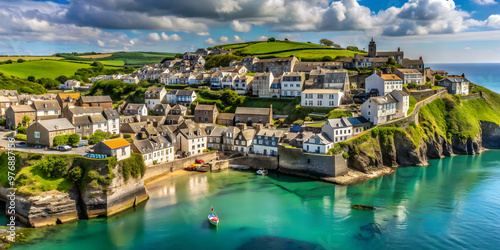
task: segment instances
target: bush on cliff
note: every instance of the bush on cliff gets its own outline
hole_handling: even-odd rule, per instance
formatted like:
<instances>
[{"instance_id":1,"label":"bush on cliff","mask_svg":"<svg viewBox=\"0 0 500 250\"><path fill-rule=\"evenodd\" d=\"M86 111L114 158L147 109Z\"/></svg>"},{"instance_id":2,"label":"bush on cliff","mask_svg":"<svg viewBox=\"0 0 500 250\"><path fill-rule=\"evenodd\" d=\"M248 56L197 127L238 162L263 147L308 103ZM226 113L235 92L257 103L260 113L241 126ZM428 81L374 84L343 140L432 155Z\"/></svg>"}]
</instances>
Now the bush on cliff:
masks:
<instances>
[{"instance_id":1,"label":"bush on cliff","mask_svg":"<svg viewBox=\"0 0 500 250\"><path fill-rule=\"evenodd\" d=\"M124 160L118 162L119 166L119 172L121 172L126 181L127 180L131 177L131 176L135 178L142 178L146 172L146 168L141 154L132 153L130 157Z\"/></svg>"}]
</instances>

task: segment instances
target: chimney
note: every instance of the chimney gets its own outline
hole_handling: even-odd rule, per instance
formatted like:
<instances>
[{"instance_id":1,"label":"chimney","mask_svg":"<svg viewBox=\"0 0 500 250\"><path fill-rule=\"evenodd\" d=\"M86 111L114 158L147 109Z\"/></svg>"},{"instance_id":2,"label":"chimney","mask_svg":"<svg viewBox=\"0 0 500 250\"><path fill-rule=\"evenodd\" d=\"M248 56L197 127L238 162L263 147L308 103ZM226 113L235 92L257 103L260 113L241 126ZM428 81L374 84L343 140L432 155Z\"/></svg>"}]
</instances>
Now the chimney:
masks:
<instances>
[{"instance_id":1,"label":"chimney","mask_svg":"<svg viewBox=\"0 0 500 250\"><path fill-rule=\"evenodd\" d=\"M461 75L464 79L465 78L465 74L464 73Z\"/></svg>"},{"instance_id":2,"label":"chimney","mask_svg":"<svg viewBox=\"0 0 500 250\"><path fill-rule=\"evenodd\" d=\"M136 122L140 122L141 120L141 116L139 115L135 115L135 118Z\"/></svg>"},{"instance_id":3,"label":"chimney","mask_svg":"<svg viewBox=\"0 0 500 250\"><path fill-rule=\"evenodd\" d=\"M139 133L139 137L142 139L147 139L147 136L146 132L142 131Z\"/></svg>"},{"instance_id":4,"label":"chimney","mask_svg":"<svg viewBox=\"0 0 500 250\"><path fill-rule=\"evenodd\" d=\"M255 129L257 133L263 128L263 124L259 123L254 123L253 126Z\"/></svg>"},{"instance_id":5,"label":"chimney","mask_svg":"<svg viewBox=\"0 0 500 250\"><path fill-rule=\"evenodd\" d=\"M400 52L400 48L399 46L397 51Z\"/></svg>"},{"instance_id":6,"label":"chimney","mask_svg":"<svg viewBox=\"0 0 500 250\"><path fill-rule=\"evenodd\" d=\"M247 124L245 123L237 123L236 126L237 127L241 130L246 130L247 128Z\"/></svg>"}]
</instances>

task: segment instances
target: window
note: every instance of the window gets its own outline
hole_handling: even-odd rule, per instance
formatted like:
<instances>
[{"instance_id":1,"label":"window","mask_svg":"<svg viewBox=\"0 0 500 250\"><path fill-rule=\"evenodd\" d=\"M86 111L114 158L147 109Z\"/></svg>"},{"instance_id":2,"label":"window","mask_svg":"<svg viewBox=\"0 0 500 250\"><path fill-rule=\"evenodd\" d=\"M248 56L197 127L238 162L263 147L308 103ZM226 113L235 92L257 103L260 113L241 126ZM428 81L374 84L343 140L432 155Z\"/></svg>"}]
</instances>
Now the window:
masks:
<instances>
[{"instance_id":1,"label":"window","mask_svg":"<svg viewBox=\"0 0 500 250\"><path fill-rule=\"evenodd\" d=\"M323 99L323 94L318 94L318 98L317 96L318 99Z\"/></svg>"},{"instance_id":2,"label":"window","mask_svg":"<svg viewBox=\"0 0 500 250\"><path fill-rule=\"evenodd\" d=\"M34 137L36 138L40 138L40 132L36 131L34 133Z\"/></svg>"},{"instance_id":3,"label":"window","mask_svg":"<svg viewBox=\"0 0 500 250\"><path fill-rule=\"evenodd\" d=\"M318 106L322 106L322 101L320 100L318 100L317 103Z\"/></svg>"},{"instance_id":4,"label":"window","mask_svg":"<svg viewBox=\"0 0 500 250\"><path fill-rule=\"evenodd\" d=\"M296 84L296 87L300 88L300 84Z\"/></svg>"}]
</instances>

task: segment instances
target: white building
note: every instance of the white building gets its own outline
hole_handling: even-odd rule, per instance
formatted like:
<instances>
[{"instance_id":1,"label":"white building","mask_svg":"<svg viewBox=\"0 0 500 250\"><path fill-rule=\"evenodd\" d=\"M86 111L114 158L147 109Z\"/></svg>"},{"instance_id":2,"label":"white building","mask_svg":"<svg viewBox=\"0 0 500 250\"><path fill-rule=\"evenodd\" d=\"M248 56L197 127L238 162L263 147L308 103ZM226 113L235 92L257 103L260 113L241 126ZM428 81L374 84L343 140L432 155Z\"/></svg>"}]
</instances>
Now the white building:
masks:
<instances>
[{"instance_id":1,"label":"white building","mask_svg":"<svg viewBox=\"0 0 500 250\"><path fill-rule=\"evenodd\" d=\"M163 136L152 136L151 139L139 140L135 141L132 145L132 151L135 153L140 153L143 157L143 159L146 165L160 164L163 163L170 162L174 160L174 154L175 154L173 145Z\"/></svg>"},{"instance_id":2,"label":"white building","mask_svg":"<svg viewBox=\"0 0 500 250\"><path fill-rule=\"evenodd\" d=\"M305 80L305 75L304 73L294 72L284 72L282 76L281 83L281 96L286 97L292 97L301 96L301 93L303 88L303 84Z\"/></svg>"},{"instance_id":3,"label":"white building","mask_svg":"<svg viewBox=\"0 0 500 250\"><path fill-rule=\"evenodd\" d=\"M398 76L394 74L383 74L379 75L375 73L370 76L371 77L366 78L365 83L365 87L366 93L371 93L378 92L378 96L384 96L388 94L394 90L402 90L403 86L403 80Z\"/></svg>"},{"instance_id":4,"label":"white building","mask_svg":"<svg viewBox=\"0 0 500 250\"><path fill-rule=\"evenodd\" d=\"M162 103L165 99L167 92L164 87L150 87L146 90L145 95L145 101L147 108L147 109L152 110L157 105Z\"/></svg>"},{"instance_id":5,"label":"white building","mask_svg":"<svg viewBox=\"0 0 500 250\"><path fill-rule=\"evenodd\" d=\"M334 146L334 142L330 140L326 134L322 133L323 134L316 134L303 143L303 149L305 152L312 153L321 154L325 154Z\"/></svg>"},{"instance_id":6,"label":"white building","mask_svg":"<svg viewBox=\"0 0 500 250\"><path fill-rule=\"evenodd\" d=\"M398 90L394 90L389 94L385 96L373 97L371 98L361 105L361 113L363 117L364 117L375 125L382 124L396 118L407 117L408 115L407 113L409 109L409 94L403 91Z\"/></svg>"},{"instance_id":7,"label":"white building","mask_svg":"<svg viewBox=\"0 0 500 250\"><path fill-rule=\"evenodd\" d=\"M274 77L272 73L256 73L256 74L252 82L252 87L253 93L251 94L261 97L268 98L272 97L271 94L271 86L274 80Z\"/></svg>"},{"instance_id":8,"label":"white building","mask_svg":"<svg viewBox=\"0 0 500 250\"><path fill-rule=\"evenodd\" d=\"M402 79L403 79L403 84L416 83L414 84L421 85L425 83L422 73L416 69L398 69L393 72Z\"/></svg>"},{"instance_id":9,"label":"white building","mask_svg":"<svg viewBox=\"0 0 500 250\"><path fill-rule=\"evenodd\" d=\"M278 155L278 146L281 141L283 137L285 132L284 130L270 129L260 129L254 137L253 144L253 149L254 153L258 154L271 155Z\"/></svg>"},{"instance_id":10,"label":"white building","mask_svg":"<svg viewBox=\"0 0 500 250\"><path fill-rule=\"evenodd\" d=\"M466 79L464 75L460 76L451 75L444 79L438 82L438 86L441 86L447 88L448 92L451 94L468 95L469 93L469 89L470 81Z\"/></svg>"},{"instance_id":11,"label":"white building","mask_svg":"<svg viewBox=\"0 0 500 250\"><path fill-rule=\"evenodd\" d=\"M203 150L207 149L207 138L206 134L204 130L198 127L193 128L189 127L187 128L180 129L177 138L180 144L180 150L183 152L188 152L192 155L203 153Z\"/></svg>"},{"instance_id":12,"label":"white building","mask_svg":"<svg viewBox=\"0 0 500 250\"><path fill-rule=\"evenodd\" d=\"M139 78L136 76L127 75L123 77L122 78L121 80L125 83L132 83L136 84L140 82Z\"/></svg>"},{"instance_id":13,"label":"white building","mask_svg":"<svg viewBox=\"0 0 500 250\"><path fill-rule=\"evenodd\" d=\"M322 133L326 134L334 143L345 141L353 137L353 127L351 123L349 122L347 118L343 117L342 118L332 119L328 119L322 127Z\"/></svg>"},{"instance_id":14,"label":"white building","mask_svg":"<svg viewBox=\"0 0 500 250\"><path fill-rule=\"evenodd\" d=\"M68 90L73 90L80 87L80 81L70 79L66 81L64 82L66 83L59 85L59 89Z\"/></svg>"},{"instance_id":15,"label":"white building","mask_svg":"<svg viewBox=\"0 0 500 250\"><path fill-rule=\"evenodd\" d=\"M221 78L221 88L225 89L226 88L234 89L234 83L235 79L237 76L237 74L230 73Z\"/></svg>"},{"instance_id":16,"label":"white building","mask_svg":"<svg viewBox=\"0 0 500 250\"><path fill-rule=\"evenodd\" d=\"M139 104L129 103L123 113L128 116L130 115L134 115L147 116L148 114L148 110L146 106L146 104Z\"/></svg>"},{"instance_id":17,"label":"white building","mask_svg":"<svg viewBox=\"0 0 500 250\"><path fill-rule=\"evenodd\" d=\"M301 98L301 106L306 107L321 107L330 108L337 107L341 105L341 100L344 94L341 90L337 89L307 89L302 91Z\"/></svg>"},{"instance_id":18,"label":"white building","mask_svg":"<svg viewBox=\"0 0 500 250\"><path fill-rule=\"evenodd\" d=\"M107 121L108 131L113 134L119 134L120 124L120 118L119 114L116 110L112 109L107 109L103 111L103 115Z\"/></svg>"},{"instance_id":19,"label":"white building","mask_svg":"<svg viewBox=\"0 0 500 250\"><path fill-rule=\"evenodd\" d=\"M234 80L234 87L236 92L240 95L245 95L248 93L253 77L245 75L237 75Z\"/></svg>"}]
</instances>

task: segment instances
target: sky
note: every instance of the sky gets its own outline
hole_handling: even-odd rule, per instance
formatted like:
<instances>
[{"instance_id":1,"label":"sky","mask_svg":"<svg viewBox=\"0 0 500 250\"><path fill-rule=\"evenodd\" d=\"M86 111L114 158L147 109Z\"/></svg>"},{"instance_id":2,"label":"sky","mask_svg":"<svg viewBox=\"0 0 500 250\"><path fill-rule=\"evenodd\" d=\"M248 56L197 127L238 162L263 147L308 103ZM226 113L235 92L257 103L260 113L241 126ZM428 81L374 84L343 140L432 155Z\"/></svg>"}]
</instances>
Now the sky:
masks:
<instances>
[{"instance_id":1,"label":"sky","mask_svg":"<svg viewBox=\"0 0 500 250\"><path fill-rule=\"evenodd\" d=\"M228 43L261 40L273 37L295 41L318 43L320 39L326 38L344 47L351 45L366 49L371 38L375 39L378 51L393 51L400 47L408 58L423 57L427 63L453 63L457 62L476 63L500 62L500 0L375 0L344 0L340 1L322 0L51 0L0 0L0 55L49 55L58 52L92 52L140 51L177 52L193 51L198 48Z\"/></svg>"}]
</instances>

